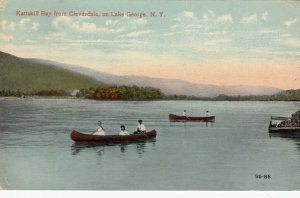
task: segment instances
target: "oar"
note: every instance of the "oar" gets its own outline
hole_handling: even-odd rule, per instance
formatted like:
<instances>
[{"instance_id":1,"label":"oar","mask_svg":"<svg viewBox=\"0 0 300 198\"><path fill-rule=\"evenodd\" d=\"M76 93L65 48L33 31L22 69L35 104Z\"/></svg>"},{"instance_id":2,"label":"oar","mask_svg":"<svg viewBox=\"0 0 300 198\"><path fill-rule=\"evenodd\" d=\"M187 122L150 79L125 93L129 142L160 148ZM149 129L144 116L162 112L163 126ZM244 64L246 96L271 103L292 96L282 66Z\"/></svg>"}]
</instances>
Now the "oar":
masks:
<instances>
[{"instance_id":1,"label":"oar","mask_svg":"<svg viewBox=\"0 0 300 198\"><path fill-rule=\"evenodd\" d=\"M186 120L190 120L191 119L187 116L185 116Z\"/></svg>"}]
</instances>

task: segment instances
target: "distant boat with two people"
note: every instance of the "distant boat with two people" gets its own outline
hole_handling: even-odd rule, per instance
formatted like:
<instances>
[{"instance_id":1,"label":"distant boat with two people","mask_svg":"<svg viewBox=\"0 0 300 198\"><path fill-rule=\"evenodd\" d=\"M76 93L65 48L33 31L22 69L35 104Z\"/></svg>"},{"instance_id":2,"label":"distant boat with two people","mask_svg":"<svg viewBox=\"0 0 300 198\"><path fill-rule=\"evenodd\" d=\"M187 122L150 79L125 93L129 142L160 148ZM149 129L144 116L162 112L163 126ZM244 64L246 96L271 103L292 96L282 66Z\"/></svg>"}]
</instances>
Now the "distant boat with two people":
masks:
<instances>
[{"instance_id":1,"label":"distant boat with two people","mask_svg":"<svg viewBox=\"0 0 300 198\"><path fill-rule=\"evenodd\" d=\"M183 113L183 115L169 114L168 119L169 117L169 121L174 122L214 122L215 120L215 116L211 116L207 110L206 112L206 116L194 117L196 116L190 116L186 115L186 110L184 110Z\"/></svg>"}]
</instances>

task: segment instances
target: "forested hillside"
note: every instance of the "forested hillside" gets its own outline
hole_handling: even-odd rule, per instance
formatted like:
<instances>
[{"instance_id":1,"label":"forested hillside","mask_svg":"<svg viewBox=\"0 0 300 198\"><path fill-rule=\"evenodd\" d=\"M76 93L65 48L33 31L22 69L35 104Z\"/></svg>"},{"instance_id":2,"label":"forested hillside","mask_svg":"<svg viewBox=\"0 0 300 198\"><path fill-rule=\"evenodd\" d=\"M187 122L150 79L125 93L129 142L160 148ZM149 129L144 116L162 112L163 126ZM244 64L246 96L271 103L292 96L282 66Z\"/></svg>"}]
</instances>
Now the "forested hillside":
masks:
<instances>
[{"instance_id":1,"label":"forested hillside","mask_svg":"<svg viewBox=\"0 0 300 198\"><path fill-rule=\"evenodd\" d=\"M0 90L12 91L29 92L43 90L71 90L76 89L94 87L102 85L97 81L86 76L63 69L56 68L46 64L33 63L25 59L19 58L3 52L0 52Z\"/></svg>"}]
</instances>

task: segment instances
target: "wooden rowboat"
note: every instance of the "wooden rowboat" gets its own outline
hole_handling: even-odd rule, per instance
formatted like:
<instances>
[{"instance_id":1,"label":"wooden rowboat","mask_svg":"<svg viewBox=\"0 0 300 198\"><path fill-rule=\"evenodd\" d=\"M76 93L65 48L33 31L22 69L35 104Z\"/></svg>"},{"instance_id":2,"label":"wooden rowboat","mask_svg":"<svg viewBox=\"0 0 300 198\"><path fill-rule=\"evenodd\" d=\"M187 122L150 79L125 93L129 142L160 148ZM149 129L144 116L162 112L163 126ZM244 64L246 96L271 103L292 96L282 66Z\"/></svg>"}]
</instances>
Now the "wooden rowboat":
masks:
<instances>
[{"instance_id":1,"label":"wooden rowboat","mask_svg":"<svg viewBox=\"0 0 300 198\"><path fill-rule=\"evenodd\" d=\"M78 142L89 142L105 144L110 144L128 142L140 142L148 140L156 137L156 130L154 130L147 132L144 134L140 134L122 135L124 136L118 135L104 135L106 136L87 134L81 133L74 130L73 130L70 135L70 137L73 141Z\"/></svg>"},{"instance_id":2,"label":"wooden rowboat","mask_svg":"<svg viewBox=\"0 0 300 198\"><path fill-rule=\"evenodd\" d=\"M180 116L173 114L169 114L169 120L173 122L185 122L189 121L194 122L214 122L215 120L215 116L198 117L184 116Z\"/></svg>"}]
</instances>

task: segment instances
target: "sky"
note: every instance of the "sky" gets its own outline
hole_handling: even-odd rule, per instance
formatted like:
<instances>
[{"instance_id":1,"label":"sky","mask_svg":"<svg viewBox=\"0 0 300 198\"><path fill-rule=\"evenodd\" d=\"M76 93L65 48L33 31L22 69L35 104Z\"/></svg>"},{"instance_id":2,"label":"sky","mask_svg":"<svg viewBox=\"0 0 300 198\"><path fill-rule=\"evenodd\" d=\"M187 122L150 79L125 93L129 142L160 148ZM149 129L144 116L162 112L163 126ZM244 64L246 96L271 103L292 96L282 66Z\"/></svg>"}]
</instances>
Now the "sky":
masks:
<instances>
[{"instance_id":1,"label":"sky","mask_svg":"<svg viewBox=\"0 0 300 198\"><path fill-rule=\"evenodd\" d=\"M185 80L193 83L219 85L244 85L269 86L284 89L300 89L300 1L278 0L229 0L225 1L217 0L198 1L194 0L120 0L103 1L95 0L86 1L74 0L0 0L0 50L20 57L46 59L90 68L100 71L120 75L133 75ZM23 13L37 11L38 16L30 16ZM86 16L89 13L97 13L99 16ZM85 16L73 15L82 12ZM143 12L147 16L141 16ZM155 16L150 15L155 12Z\"/></svg>"}]
</instances>

